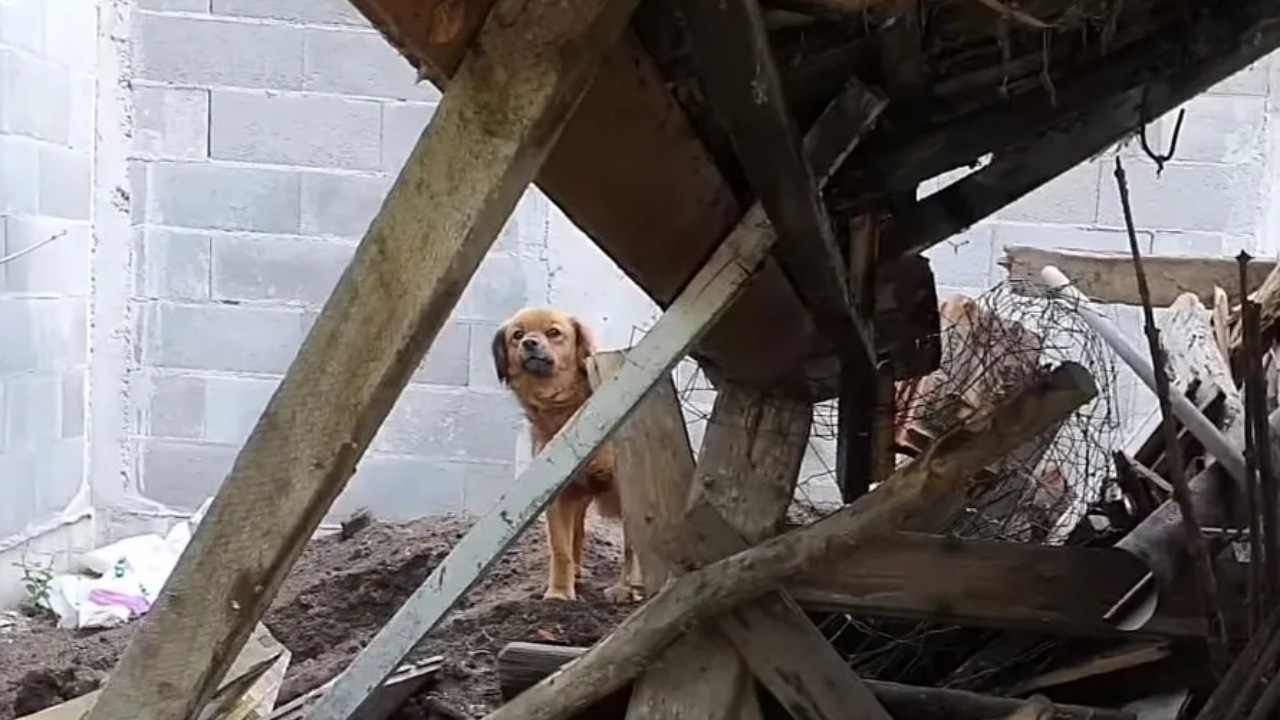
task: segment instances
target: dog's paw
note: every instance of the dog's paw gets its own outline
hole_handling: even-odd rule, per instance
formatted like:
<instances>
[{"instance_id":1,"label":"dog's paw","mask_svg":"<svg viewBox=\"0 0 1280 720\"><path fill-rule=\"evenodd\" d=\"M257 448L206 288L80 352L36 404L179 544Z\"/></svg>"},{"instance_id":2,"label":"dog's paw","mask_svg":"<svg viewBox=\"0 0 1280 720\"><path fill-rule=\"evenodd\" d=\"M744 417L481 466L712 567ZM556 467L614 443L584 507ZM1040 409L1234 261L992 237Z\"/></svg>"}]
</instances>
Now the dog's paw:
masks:
<instances>
[{"instance_id":1,"label":"dog's paw","mask_svg":"<svg viewBox=\"0 0 1280 720\"><path fill-rule=\"evenodd\" d=\"M544 593L543 600L567 601L565 602L576 600L576 593L572 588L566 589L549 588Z\"/></svg>"},{"instance_id":2,"label":"dog's paw","mask_svg":"<svg viewBox=\"0 0 1280 720\"><path fill-rule=\"evenodd\" d=\"M637 602L642 599L641 594L635 589L627 585L613 585L605 590L604 594L607 601L614 604L627 604Z\"/></svg>"}]
</instances>

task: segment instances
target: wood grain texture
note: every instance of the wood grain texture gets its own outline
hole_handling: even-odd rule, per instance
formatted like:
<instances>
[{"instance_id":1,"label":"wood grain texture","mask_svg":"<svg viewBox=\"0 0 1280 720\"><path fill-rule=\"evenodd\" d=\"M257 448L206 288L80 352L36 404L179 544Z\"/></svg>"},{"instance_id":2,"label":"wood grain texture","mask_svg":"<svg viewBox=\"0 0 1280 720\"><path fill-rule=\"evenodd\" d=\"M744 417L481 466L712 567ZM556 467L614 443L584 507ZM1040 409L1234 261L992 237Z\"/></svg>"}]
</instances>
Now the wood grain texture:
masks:
<instances>
[{"instance_id":1,"label":"wood grain texture","mask_svg":"<svg viewBox=\"0 0 1280 720\"><path fill-rule=\"evenodd\" d=\"M615 45L636 0L601 0L528 6L521 0L502 0L494 8L353 257L248 439L154 606L144 618L89 716L90 720L185 720L214 692L304 546L347 483L363 453L459 299L460 295L578 104L607 49Z\"/></svg>"},{"instance_id":2,"label":"wood grain texture","mask_svg":"<svg viewBox=\"0 0 1280 720\"><path fill-rule=\"evenodd\" d=\"M489 715L489 720L566 720L629 683L690 625L710 619L735 606L773 591L781 581L812 569L873 536L887 532L994 461L1061 420L1097 395L1097 388L1085 368L1067 362L1005 404L938 440L925 456L901 468L876 489L858 501L813 524L771 539L677 579L625 620L578 661L558 671ZM695 536L684 542L699 543Z\"/></svg>"}]
</instances>

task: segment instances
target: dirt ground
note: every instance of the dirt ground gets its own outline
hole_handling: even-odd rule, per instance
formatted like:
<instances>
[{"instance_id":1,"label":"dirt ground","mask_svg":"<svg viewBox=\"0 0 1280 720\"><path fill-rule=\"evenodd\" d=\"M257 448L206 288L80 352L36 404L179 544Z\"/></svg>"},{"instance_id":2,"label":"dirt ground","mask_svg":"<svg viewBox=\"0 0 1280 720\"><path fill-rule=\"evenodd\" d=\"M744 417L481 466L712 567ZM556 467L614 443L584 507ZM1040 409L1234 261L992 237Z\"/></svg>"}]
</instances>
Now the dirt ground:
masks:
<instances>
[{"instance_id":1,"label":"dirt ground","mask_svg":"<svg viewBox=\"0 0 1280 720\"><path fill-rule=\"evenodd\" d=\"M464 534L472 520L456 516L439 516L406 523L373 523L347 540L337 535L317 539L305 551L264 621L276 638L292 651L292 659L278 703L283 703L327 681L341 671ZM610 631L634 606L614 607L603 600L603 591L616 577L620 552L617 529L594 517L584 559L586 571L579 583L580 600L574 604L542 601L546 565L541 524L535 523L419 649L419 656L444 655L447 663L421 696L410 701L395 717L401 720L442 719L441 705L463 716L479 717L498 704L496 653L507 643L518 640L575 645L590 644ZM127 644L133 626L94 632L60 631L49 622L6 616L0 622L0 720L12 720L91 691L100 685Z\"/></svg>"}]
</instances>

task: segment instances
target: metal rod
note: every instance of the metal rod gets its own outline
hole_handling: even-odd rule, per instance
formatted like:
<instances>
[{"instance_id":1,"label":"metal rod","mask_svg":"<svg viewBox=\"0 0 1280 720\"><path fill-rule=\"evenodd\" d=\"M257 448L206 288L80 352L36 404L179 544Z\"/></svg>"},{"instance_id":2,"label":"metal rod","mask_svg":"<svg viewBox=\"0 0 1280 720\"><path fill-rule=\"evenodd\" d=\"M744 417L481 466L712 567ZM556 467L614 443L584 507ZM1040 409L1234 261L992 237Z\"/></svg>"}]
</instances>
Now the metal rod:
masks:
<instances>
[{"instance_id":1,"label":"metal rod","mask_svg":"<svg viewBox=\"0 0 1280 720\"><path fill-rule=\"evenodd\" d=\"M1156 381L1151 363L1091 303L1057 267L1050 265L1041 270L1042 281L1052 290L1076 302L1075 309L1086 323L1098 334L1152 391L1156 393ZM1247 478L1243 454L1231 444L1213 424L1187 398L1175 393L1169 399L1173 414L1206 449L1236 482L1243 484Z\"/></svg>"},{"instance_id":2,"label":"metal rod","mask_svg":"<svg viewBox=\"0 0 1280 720\"><path fill-rule=\"evenodd\" d=\"M1160 341L1150 297L1150 292L1143 266L1130 203L1125 173L1121 159L1116 156L1114 172L1126 224L1136 279L1144 317L1144 329L1148 340L1156 391L1162 418L1161 427L1168 457L1168 473L1173 489L1172 495L1181 512L1187 545L1193 562L1194 574L1207 624L1207 641L1214 677L1224 671L1227 665L1225 624L1219 600L1217 583L1206 541L1201 532L1191 495L1181 446L1172 408L1170 383L1167 371L1167 358ZM1208 422L1197 410L1197 416Z\"/></svg>"}]
</instances>

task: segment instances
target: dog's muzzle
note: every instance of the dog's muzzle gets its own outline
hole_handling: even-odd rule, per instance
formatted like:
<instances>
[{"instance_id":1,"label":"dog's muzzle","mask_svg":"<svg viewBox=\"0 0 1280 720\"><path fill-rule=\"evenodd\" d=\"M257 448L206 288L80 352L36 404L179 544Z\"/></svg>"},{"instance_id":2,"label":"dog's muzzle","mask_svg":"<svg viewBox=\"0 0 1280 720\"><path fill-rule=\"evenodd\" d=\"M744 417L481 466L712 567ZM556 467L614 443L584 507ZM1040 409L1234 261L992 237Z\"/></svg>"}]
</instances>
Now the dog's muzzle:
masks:
<instances>
[{"instance_id":1,"label":"dog's muzzle","mask_svg":"<svg viewBox=\"0 0 1280 720\"><path fill-rule=\"evenodd\" d=\"M525 371L537 376L549 376L554 369L554 360L539 343L526 343L521 346L521 365Z\"/></svg>"}]
</instances>

